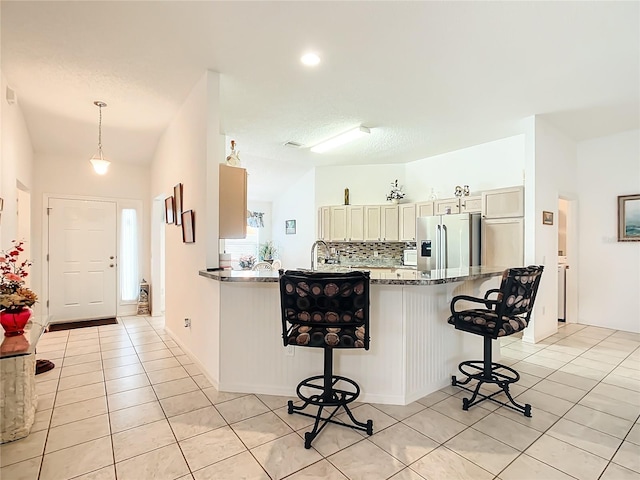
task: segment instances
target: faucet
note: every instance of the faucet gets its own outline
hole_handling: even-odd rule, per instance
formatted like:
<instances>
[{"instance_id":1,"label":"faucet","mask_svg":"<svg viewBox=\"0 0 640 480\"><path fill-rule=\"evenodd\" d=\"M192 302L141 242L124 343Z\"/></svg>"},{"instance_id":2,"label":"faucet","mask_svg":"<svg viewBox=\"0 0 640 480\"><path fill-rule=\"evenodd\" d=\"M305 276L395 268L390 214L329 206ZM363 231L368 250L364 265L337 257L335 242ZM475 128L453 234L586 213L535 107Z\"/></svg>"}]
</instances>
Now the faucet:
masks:
<instances>
[{"instance_id":1,"label":"faucet","mask_svg":"<svg viewBox=\"0 0 640 480\"><path fill-rule=\"evenodd\" d=\"M321 244L325 247L325 251L328 255L330 258L331 254L329 248L325 241L321 240L316 240L313 244L311 248L311 270L313 271L317 270L317 246Z\"/></svg>"}]
</instances>

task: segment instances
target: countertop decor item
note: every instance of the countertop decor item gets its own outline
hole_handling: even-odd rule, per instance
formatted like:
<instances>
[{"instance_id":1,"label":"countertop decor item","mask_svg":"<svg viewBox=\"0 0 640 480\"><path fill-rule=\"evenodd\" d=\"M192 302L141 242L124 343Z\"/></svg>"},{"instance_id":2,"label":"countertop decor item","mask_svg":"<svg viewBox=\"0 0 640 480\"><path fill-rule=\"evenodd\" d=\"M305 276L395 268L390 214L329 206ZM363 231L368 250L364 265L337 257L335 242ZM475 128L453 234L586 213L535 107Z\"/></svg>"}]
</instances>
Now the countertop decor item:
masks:
<instances>
[{"instance_id":1,"label":"countertop decor item","mask_svg":"<svg viewBox=\"0 0 640 480\"><path fill-rule=\"evenodd\" d=\"M390 193L386 196L387 201L392 201L392 203L397 203L405 197L405 193L402 191L403 187L398 185L398 181L397 179L393 182L391 182L391 188Z\"/></svg>"},{"instance_id":2,"label":"countertop decor item","mask_svg":"<svg viewBox=\"0 0 640 480\"><path fill-rule=\"evenodd\" d=\"M3 309L0 313L0 322L5 330L5 336L16 336L24 333L24 328L31 316L30 308L37 300L37 296L32 290L25 286L25 279L28 275L27 269L32 263L28 260L20 261L19 256L24 250L24 242L13 241L13 247L6 251L0 252L0 271L1 275L0 286L0 305Z\"/></svg>"},{"instance_id":3,"label":"countertop decor item","mask_svg":"<svg viewBox=\"0 0 640 480\"><path fill-rule=\"evenodd\" d=\"M239 266L244 270L251 270L255 263L256 263L256 259L255 256L251 255L244 255L239 258Z\"/></svg>"},{"instance_id":4,"label":"countertop decor item","mask_svg":"<svg viewBox=\"0 0 640 480\"><path fill-rule=\"evenodd\" d=\"M273 261L276 257L278 252L275 245L271 240L266 242L259 245L258 253L259 261L265 261L269 262ZM293 227L295 230L295 223Z\"/></svg>"}]
</instances>

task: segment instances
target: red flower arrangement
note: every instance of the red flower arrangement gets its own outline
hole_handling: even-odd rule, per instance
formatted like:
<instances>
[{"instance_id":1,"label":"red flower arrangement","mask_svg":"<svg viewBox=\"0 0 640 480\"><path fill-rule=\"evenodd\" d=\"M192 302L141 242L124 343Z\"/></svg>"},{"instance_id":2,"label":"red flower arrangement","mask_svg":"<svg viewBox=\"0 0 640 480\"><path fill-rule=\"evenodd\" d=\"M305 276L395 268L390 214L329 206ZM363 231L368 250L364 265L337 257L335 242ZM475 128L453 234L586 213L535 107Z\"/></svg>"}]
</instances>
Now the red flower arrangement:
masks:
<instances>
[{"instance_id":1,"label":"red flower arrangement","mask_svg":"<svg viewBox=\"0 0 640 480\"><path fill-rule=\"evenodd\" d=\"M0 306L5 310L12 312L16 312L33 305L37 300L37 295L28 288L24 286L25 279L28 275L27 268L33 264L28 260L20 261L19 256L24 250L23 246L25 242L17 242L13 240L13 248L0 252Z\"/></svg>"}]
</instances>

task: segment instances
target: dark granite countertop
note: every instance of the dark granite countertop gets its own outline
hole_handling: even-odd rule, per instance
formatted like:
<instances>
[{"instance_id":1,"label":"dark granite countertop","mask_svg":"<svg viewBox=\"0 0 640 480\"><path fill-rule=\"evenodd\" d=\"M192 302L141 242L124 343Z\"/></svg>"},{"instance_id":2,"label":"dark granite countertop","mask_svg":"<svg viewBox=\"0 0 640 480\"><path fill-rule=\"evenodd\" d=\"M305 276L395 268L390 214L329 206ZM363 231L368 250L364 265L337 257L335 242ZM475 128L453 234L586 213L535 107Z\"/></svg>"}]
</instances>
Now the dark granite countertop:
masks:
<instances>
[{"instance_id":1,"label":"dark granite countertop","mask_svg":"<svg viewBox=\"0 0 640 480\"><path fill-rule=\"evenodd\" d=\"M486 278L499 275L503 272L504 267L497 267L477 266L473 267L441 270L421 271L405 268L399 269L387 268L388 272L380 273L372 272L371 284L396 285L431 285ZM239 271L227 270L210 272L202 269L198 275L208 278L225 282L278 282L279 275L277 271ZM370 270L366 268L355 269L357 268L334 267L323 271L334 272L338 273L356 270Z\"/></svg>"}]
</instances>

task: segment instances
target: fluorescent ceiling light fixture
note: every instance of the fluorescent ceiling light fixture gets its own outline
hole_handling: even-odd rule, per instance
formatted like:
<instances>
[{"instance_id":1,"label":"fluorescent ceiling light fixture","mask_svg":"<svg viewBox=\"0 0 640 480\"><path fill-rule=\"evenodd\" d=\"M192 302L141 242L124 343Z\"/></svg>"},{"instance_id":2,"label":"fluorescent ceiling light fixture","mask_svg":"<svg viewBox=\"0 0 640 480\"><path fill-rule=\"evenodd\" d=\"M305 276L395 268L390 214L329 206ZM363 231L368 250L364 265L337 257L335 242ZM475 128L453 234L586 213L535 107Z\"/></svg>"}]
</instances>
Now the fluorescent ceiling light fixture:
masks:
<instances>
[{"instance_id":1,"label":"fluorescent ceiling light fixture","mask_svg":"<svg viewBox=\"0 0 640 480\"><path fill-rule=\"evenodd\" d=\"M304 65L311 66L315 66L319 64L320 62L320 58L317 54L313 53L307 53L301 57L301 61Z\"/></svg>"},{"instance_id":2,"label":"fluorescent ceiling light fixture","mask_svg":"<svg viewBox=\"0 0 640 480\"><path fill-rule=\"evenodd\" d=\"M367 135L370 134L370 129L366 127L360 126L331 138L312 147L310 150L315 153L322 153Z\"/></svg>"}]
</instances>

